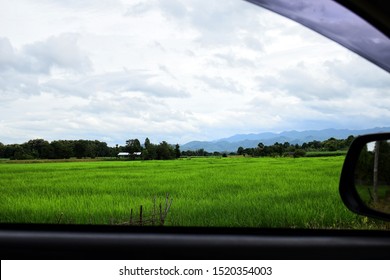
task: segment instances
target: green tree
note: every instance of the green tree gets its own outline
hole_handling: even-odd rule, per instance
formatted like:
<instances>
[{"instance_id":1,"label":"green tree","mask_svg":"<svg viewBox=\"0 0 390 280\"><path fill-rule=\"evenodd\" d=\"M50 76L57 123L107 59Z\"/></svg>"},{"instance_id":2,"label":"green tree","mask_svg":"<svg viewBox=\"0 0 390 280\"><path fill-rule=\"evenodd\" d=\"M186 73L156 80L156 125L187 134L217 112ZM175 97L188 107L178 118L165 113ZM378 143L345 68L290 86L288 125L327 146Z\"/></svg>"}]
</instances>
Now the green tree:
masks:
<instances>
[{"instance_id":1,"label":"green tree","mask_svg":"<svg viewBox=\"0 0 390 280\"><path fill-rule=\"evenodd\" d=\"M20 145L16 144L9 144L11 145L6 145L4 151L4 155L3 153L4 158L8 158L13 159L14 157L15 152L17 148Z\"/></svg>"},{"instance_id":2,"label":"green tree","mask_svg":"<svg viewBox=\"0 0 390 280\"><path fill-rule=\"evenodd\" d=\"M52 141L50 144L53 149L53 158L62 159L67 159L71 158L74 154L73 147L74 146L72 142L71 141L63 140L54 140L56 141Z\"/></svg>"},{"instance_id":3,"label":"green tree","mask_svg":"<svg viewBox=\"0 0 390 280\"><path fill-rule=\"evenodd\" d=\"M13 156L12 155L11 159L21 160L28 159L33 159L33 156L26 151L23 146L24 145L16 145L15 148Z\"/></svg>"},{"instance_id":4,"label":"green tree","mask_svg":"<svg viewBox=\"0 0 390 280\"><path fill-rule=\"evenodd\" d=\"M74 155L78 158L82 158L87 157L88 147L87 141L83 140L79 140L74 143Z\"/></svg>"},{"instance_id":5,"label":"green tree","mask_svg":"<svg viewBox=\"0 0 390 280\"><path fill-rule=\"evenodd\" d=\"M194 153L198 156L205 156L205 150L203 148L196 150L196 153Z\"/></svg>"},{"instance_id":6,"label":"green tree","mask_svg":"<svg viewBox=\"0 0 390 280\"><path fill-rule=\"evenodd\" d=\"M5 151L5 145L4 144L0 142L0 158L4 158L5 156L4 157Z\"/></svg>"},{"instance_id":7,"label":"green tree","mask_svg":"<svg viewBox=\"0 0 390 280\"><path fill-rule=\"evenodd\" d=\"M175 158L175 154L174 150L171 145L169 145L166 141L162 141L157 147L157 159L162 160L166 160Z\"/></svg>"},{"instance_id":8,"label":"green tree","mask_svg":"<svg viewBox=\"0 0 390 280\"><path fill-rule=\"evenodd\" d=\"M141 152L142 150L141 144L139 140L137 139L130 139L126 141L126 151L132 154L135 152Z\"/></svg>"},{"instance_id":9,"label":"green tree","mask_svg":"<svg viewBox=\"0 0 390 280\"><path fill-rule=\"evenodd\" d=\"M148 137L147 137L144 142L144 145L145 149L149 149L147 148L150 147L151 143Z\"/></svg>"},{"instance_id":10,"label":"green tree","mask_svg":"<svg viewBox=\"0 0 390 280\"><path fill-rule=\"evenodd\" d=\"M34 139L22 144L25 152L26 153L33 158L49 158L53 156L50 146L49 142L44 140L45 139Z\"/></svg>"},{"instance_id":11,"label":"green tree","mask_svg":"<svg viewBox=\"0 0 390 280\"><path fill-rule=\"evenodd\" d=\"M175 155L176 158L180 158L181 152L180 153L180 148L179 144L176 144L175 147L175 151L174 149Z\"/></svg>"},{"instance_id":12,"label":"green tree","mask_svg":"<svg viewBox=\"0 0 390 280\"><path fill-rule=\"evenodd\" d=\"M327 139L329 140L324 141L324 148L328 151L334 151L338 150L338 143L336 139L332 137L332 138Z\"/></svg>"},{"instance_id":13,"label":"green tree","mask_svg":"<svg viewBox=\"0 0 390 280\"><path fill-rule=\"evenodd\" d=\"M47 142L46 144L41 147L40 156L40 158L45 159L53 159L55 155L54 154L54 150L52 146Z\"/></svg>"},{"instance_id":14,"label":"green tree","mask_svg":"<svg viewBox=\"0 0 390 280\"><path fill-rule=\"evenodd\" d=\"M293 157L296 158L305 156L306 153L305 150L301 149L296 149L293 153Z\"/></svg>"},{"instance_id":15,"label":"green tree","mask_svg":"<svg viewBox=\"0 0 390 280\"><path fill-rule=\"evenodd\" d=\"M255 156L264 156L268 155L266 153L266 146L261 142L259 143L258 144L256 149L253 149L252 155Z\"/></svg>"},{"instance_id":16,"label":"green tree","mask_svg":"<svg viewBox=\"0 0 390 280\"><path fill-rule=\"evenodd\" d=\"M154 160L158 158L157 149L157 145L149 143L148 147L144 152L146 151L145 157L150 160Z\"/></svg>"},{"instance_id":17,"label":"green tree","mask_svg":"<svg viewBox=\"0 0 390 280\"><path fill-rule=\"evenodd\" d=\"M95 140L94 143L95 143L96 155L99 157L107 157L111 155L110 150L107 144L108 143L102 142Z\"/></svg>"},{"instance_id":18,"label":"green tree","mask_svg":"<svg viewBox=\"0 0 390 280\"><path fill-rule=\"evenodd\" d=\"M157 158L157 155L156 146L150 142L149 138L147 137L144 142L144 149L142 152L142 159L147 160L152 160Z\"/></svg>"}]
</instances>

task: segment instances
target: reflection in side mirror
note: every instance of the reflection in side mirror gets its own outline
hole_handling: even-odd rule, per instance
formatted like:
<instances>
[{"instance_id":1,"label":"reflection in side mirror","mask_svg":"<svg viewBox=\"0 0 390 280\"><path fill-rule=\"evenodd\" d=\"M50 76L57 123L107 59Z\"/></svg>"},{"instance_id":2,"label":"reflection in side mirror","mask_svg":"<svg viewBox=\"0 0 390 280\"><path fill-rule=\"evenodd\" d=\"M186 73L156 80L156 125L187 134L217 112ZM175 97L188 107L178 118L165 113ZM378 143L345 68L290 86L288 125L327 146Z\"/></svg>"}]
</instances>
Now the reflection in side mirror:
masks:
<instances>
[{"instance_id":1,"label":"reflection in side mirror","mask_svg":"<svg viewBox=\"0 0 390 280\"><path fill-rule=\"evenodd\" d=\"M371 209L390 214L390 140L383 140L381 141L373 141L366 144L361 151L355 170L355 186L361 200Z\"/></svg>"},{"instance_id":2,"label":"reflection in side mirror","mask_svg":"<svg viewBox=\"0 0 390 280\"><path fill-rule=\"evenodd\" d=\"M363 215L390 221L390 133L380 133L360 136L356 138L352 143L346 157L341 174L339 191L344 204L353 212Z\"/></svg>"}]
</instances>

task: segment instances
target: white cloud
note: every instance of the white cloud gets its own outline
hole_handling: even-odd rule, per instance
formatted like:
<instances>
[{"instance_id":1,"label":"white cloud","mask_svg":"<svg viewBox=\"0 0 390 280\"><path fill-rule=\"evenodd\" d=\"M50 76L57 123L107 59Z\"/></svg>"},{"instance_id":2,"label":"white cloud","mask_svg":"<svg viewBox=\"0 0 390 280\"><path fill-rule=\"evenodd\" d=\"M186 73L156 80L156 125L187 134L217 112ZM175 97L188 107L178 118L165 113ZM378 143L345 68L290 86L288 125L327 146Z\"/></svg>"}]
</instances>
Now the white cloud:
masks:
<instances>
[{"instance_id":1,"label":"white cloud","mask_svg":"<svg viewBox=\"0 0 390 280\"><path fill-rule=\"evenodd\" d=\"M154 74L143 73L142 71L123 71L121 72L114 72L97 75L84 76L70 80L66 78L62 79L51 80L43 84L42 87L45 91L54 93L60 95L74 95L87 97L95 95L101 92L109 93L113 95L124 92L133 93L141 93L146 96L152 96L164 98L169 97L184 98L190 95L178 85L167 82L154 81L159 77Z\"/></svg>"},{"instance_id":2,"label":"white cloud","mask_svg":"<svg viewBox=\"0 0 390 280\"><path fill-rule=\"evenodd\" d=\"M0 36L0 71L3 71L14 68L19 68L18 63L19 65L19 62L17 58L17 56L13 47L10 42L7 38L1 38Z\"/></svg>"},{"instance_id":3,"label":"white cloud","mask_svg":"<svg viewBox=\"0 0 390 280\"><path fill-rule=\"evenodd\" d=\"M39 95L41 90L39 86L37 77L34 75L23 73L21 73L11 70L12 71L0 72L0 101L3 105L7 102L15 99L16 98L24 98L28 97L32 95Z\"/></svg>"},{"instance_id":4,"label":"white cloud","mask_svg":"<svg viewBox=\"0 0 390 280\"><path fill-rule=\"evenodd\" d=\"M91 63L87 55L79 49L78 42L79 35L67 33L69 34L61 34L58 36L49 37L45 42L37 42L27 45L23 49L23 53L25 54L28 66L32 72L39 72L47 74L55 67L76 72L84 72L90 70Z\"/></svg>"},{"instance_id":5,"label":"white cloud","mask_svg":"<svg viewBox=\"0 0 390 280\"><path fill-rule=\"evenodd\" d=\"M49 38L43 42L35 42L25 46L20 50L15 49L8 38L0 38L0 100L5 101L11 99L40 94L44 88L40 81L45 78L50 79L54 72L63 74L69 72L75 74L80 74L90 69L90 62L86 54L81 51L77 44L77 35L73 34L61 34L58 36Z\"/></svg>"}]
</instances>

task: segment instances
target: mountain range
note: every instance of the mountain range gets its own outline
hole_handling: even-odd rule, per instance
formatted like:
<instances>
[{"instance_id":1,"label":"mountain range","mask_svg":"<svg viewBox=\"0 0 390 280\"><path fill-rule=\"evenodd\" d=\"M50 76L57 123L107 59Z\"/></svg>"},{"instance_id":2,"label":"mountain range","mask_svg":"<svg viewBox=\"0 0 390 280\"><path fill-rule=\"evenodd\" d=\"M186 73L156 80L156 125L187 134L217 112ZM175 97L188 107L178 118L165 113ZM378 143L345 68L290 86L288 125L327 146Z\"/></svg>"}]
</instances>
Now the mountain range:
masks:
<instances>
[{"instance_id":1,"label":"mountain range","mask_svg":"<svg viewBox=\"0 0 390 280\"><path fill-rule=\"evenodd\" d=\"M374 128L361 130L339 129L310 130L300 131L295 130L278 133L267 132L255 134L237 134L230 137L212 141L192 141L185 144L180 147L181 151L203 149L208 152L237 152L238 147L249 148L255 147L261 142L265 145L272 145L276 142L282 143L287 142L291 144L301 144L313 141L323 141L333 137L337 139L345 139L351 135L356 136L366 134L382 132L390 132L390 127L376 127Z\"/></svg>"}]
</instances>

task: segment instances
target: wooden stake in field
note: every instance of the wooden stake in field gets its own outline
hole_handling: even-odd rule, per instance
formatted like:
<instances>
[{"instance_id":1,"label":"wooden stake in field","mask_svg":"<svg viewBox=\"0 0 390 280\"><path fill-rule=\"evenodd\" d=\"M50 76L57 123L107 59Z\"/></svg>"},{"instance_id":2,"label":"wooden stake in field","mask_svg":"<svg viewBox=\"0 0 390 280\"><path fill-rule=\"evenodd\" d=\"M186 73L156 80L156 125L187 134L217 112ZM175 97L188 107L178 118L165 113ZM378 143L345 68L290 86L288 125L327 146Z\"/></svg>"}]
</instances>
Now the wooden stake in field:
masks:
<instances>
[{"instance_id":1,"label":"wooden stake in field","mask_svg":"<svg viewBox=\"0 0 390 280\"><path fill-rule=\"evenodd\" d=\"M149 225L157 225L163 226L173 201L173 199L169 197L169 193L167 193L165 199L165 204L163 207L162 203L159 203L159 208L157 211L156 196L153 197L153 206L150 214L148 214L145 208L140 204L139 218L135 217L136 213L135 215L132 207L130 213L129 221L121 224L142 226Z\"/></svg>"},{"instance_id":2,"label":"wooden stake in field","mask_svg":"<svg viewBox=\"0 0 390 280\"><path fill-rule=\"evenodd\" d=\"M142 226L142 222L143 208L141 204L140 209L140 214L139 225Z\"/></svg>"}]
</instances>

